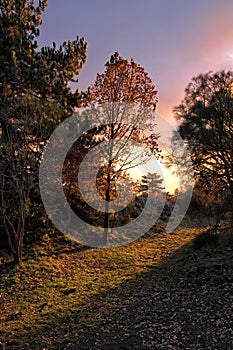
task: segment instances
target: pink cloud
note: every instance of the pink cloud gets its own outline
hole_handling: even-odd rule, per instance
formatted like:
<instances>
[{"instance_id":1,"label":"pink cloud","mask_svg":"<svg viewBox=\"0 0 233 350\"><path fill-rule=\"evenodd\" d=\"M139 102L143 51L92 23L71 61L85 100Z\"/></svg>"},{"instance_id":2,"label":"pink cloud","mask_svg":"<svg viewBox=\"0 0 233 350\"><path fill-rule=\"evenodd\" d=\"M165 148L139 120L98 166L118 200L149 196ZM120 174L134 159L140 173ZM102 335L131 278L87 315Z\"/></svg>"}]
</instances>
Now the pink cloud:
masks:
<instances>
[{"instance_id":1,"label":"pink cloud","mask_svg":"<svg viewBox=\"0 0 233 350\"><path fill-rule=\"evenodd\" d=\"M190 81L192 77L201 73L205 73L210 70L233 69L233 57L232 60L228 54L233 53L233 17L232 6L230 11L228 7L221 3L208 9L208 11L200 13L200 16L193 24L192 30L187 30L187 36L180 44L180 50L171 61L168 71L161 76L160 89L159 88L160 101L158 109L160 113L171 117L173 107L180 102L184 95L184 89Z\"/></svg>"}]
</instances>

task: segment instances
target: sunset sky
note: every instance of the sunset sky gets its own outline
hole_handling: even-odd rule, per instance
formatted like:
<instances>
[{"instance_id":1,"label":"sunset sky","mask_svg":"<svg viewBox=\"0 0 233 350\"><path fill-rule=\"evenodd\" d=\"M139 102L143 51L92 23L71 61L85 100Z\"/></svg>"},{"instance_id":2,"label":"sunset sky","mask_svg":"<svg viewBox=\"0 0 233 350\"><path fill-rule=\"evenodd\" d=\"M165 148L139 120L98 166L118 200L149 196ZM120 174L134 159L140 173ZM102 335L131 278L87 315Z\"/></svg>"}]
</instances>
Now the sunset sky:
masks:
<instances>
[{"instance_id":1,"label":"sunset sky","mask_svg":"<svg viewBox=\"0 0 233 350\"><path fill-rule=\"evenodd\" d=\"M79 88L85 90L95 79L96 73L104 71L104 65L114 51L119 51L120 55L128 59L132 58L138 63L145 68L156 85L159 95L158 112L167 117L171 117L173 108L183 97L185 88L193 76L211 70L228 69L233 68L233 0L140 0L120 0L116 1L108 0L87 0L83 1L75 0L49 0L47 8L43 16L44 23L41 29L41 35L39 41L40 46L49 45L54 41L58 44L66 40L73 40L78 35L84 37L88 44L88 59L80 74Z\"/></svg>"},{"instance_id":2,"label":"sunset sky","mask_svg":"<svg viewBox=\"0 0 233 350\"><path fill-rule=\"evenodd\" d=\"M104 65L115 51L119 52L121 56L128 59L132 58L138 63L143 66L157 87L159 100L157 112L174 124L172 116L172 110L175 105L179 104L184 95L184 90L193 76L213 70L228 69L233 69L233 0L116 0L82 0L49 0L47 9L43 15L44 24L41 28L41 35L39 39L39 46L51 45L53 41L59 44L67 40L74 40L77 35L84 37L88 44L87 61L80 73L78 87L83 91L94 82L97 72L104 72ZM177 187L177 180L163 168L165 178L168 182L169 191Z\"/></svg>"}]
</instances>

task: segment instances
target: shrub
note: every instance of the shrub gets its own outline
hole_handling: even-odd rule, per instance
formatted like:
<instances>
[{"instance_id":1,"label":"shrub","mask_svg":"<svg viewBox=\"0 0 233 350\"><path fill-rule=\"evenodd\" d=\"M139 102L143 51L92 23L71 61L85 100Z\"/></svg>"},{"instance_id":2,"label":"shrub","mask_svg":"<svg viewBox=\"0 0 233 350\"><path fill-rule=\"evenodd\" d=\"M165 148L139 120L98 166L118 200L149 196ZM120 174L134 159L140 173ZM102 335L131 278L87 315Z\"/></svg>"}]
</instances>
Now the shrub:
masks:
<instances>
[{"instance_id":1,"label":"shrub","mask_svg":"<svg viewBox=\"0 0 233 350\"><path fill-rule=\"evenodd\" d=\"M217 244L219 239L219 236L211 230L209 230L202 233L193 239L193 245L195 249L200 249L205 246L212 246Z\"/></svg>"}]
</instances>

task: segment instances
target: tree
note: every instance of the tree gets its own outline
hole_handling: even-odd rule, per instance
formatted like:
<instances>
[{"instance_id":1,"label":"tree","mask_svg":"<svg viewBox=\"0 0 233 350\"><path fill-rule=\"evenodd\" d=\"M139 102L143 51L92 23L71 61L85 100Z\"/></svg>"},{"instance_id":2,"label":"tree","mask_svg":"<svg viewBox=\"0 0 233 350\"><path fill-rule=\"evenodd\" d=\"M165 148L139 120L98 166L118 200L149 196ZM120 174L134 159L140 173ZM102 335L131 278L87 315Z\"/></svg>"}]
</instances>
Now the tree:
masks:
<instances>
[{"instance_id":1,"label":"tree","mask_svg":"<svg viewBox=\"0 0 233 350\"><path fill-rule=\"evenodd\" d=\"M208 183L208 188L214 186L222 191L224 187L233 197L233 71L220 71L218 72L211 72L194 77L186 89L184 100L174 110L176 118L180 121L179 132L187 141L190 149L196 175L201 179L201 183L205 182Z\"/></svg>"},{"instance_id":2,"label":"tree","mask_svg":"<svg viewBox=\"0 0 233 350\"><path fill-rule=\"evenodd\" d=\"M68 81L77 81L76 77L85 61L86 55L86 44L83 38L65 42L57 49L55 43L50 47L45 47L38 51L36 39L39 35L39 27L42 23L41 16L47 5L47 0L38 1L38 6L34 6L34 0L5 0L0 2L0 152L2 159L0 177L0 212L3 219L2 223L10 246L13 253L15 263L22 263L22 252L26 213L31 191L38 186L38 167L43 147L55 125L73 112L73 108L79 104L83 96L77 91L73 94L68 86Z\"/></svg>"},{"instance_id":3,"label":"tree","mask_svg":"<svg viewBox=\"0 0 233 350\"><path fill-rule=\"evenodd\" d=\"M138 193L144 194L143 193L143 192L147 192L149 187L151 192L156 195L158 193L162 190L164 190L164 187L162 186L163 180L159 174L157 173L152 173L148 172L147 175L143 175L138 187Z\"/></svg>"},{"instance_id":4,"label":"tree","mask_svg":"<svg viewBox=\"0 0 233 350\"><path fill-rule=\"evenodd\" d=\"M105 213L104 222L103 245L107 245L110 215L109 210L109 203L111 199L111 184L117 182L118 178L122 176L122 173L126 172L131 168L143 163L151 157L150 151L154 154L158 153L158 147L157 143L158 135L154 133L155 121L154 111L157 103L157 93L156 89L144 68L135 63L133 59L128 61L115 52L106 64L104 73L98 74L94 83L88 90L89 96L88 105L102 106L101 113L97 113L97 117L105 126L100 134L107 142L106 147L101 149L105 160ZM135 141L144 147L143 153L137 147L132 145L131 141ZM148 130L153 131L149 134Z\"/></svg>"},{"instance_id":5,"label":"tree","mask_svg":"<svg viewBox=\"0 0 233 350\"><path fill-rule=\"evenodd\" d=\"M98 73L95 82L89 89L89 100L100 104L112 102L135 103L142 105L145 107L152 107L155 109L158 101L156 88L151 79L145 71L139 64L135 63L132 58L129 63L124 57L120 57L118 52L115 52L110 59L105 65L106 68L103 74Z\"/></svg>"},{"instance_id":6,"label":"tree","mask_svg":"<svg viewBox=\"0 0 233 350\"><path fill-rule=\"evenodd\" d=\"M231 206L230 199L230 195L226 188L223 184L219 183L218 186L213 186L213 183L209 183L204 178L203 182L201 177L196 179L195 185L193 189L193 193L192 200L190 204L189 211L190 213L194 213L195 217L202 217L208 220L208 225L214 225L218 228L218 225L221 220L224 213L229 210L229 206Z\"/></svg>"}]
</instances>

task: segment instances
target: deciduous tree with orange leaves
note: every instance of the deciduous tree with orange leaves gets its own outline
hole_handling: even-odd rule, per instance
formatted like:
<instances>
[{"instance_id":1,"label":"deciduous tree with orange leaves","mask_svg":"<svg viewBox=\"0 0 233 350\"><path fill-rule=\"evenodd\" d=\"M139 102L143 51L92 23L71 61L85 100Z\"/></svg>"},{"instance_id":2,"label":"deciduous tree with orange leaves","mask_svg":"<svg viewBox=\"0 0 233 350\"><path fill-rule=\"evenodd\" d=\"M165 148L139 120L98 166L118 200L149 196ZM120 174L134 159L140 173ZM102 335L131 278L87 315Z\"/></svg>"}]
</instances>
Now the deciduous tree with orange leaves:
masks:
<instances>
[{"instance_id":1,"label":"deciduous tree with orange leaves","mask_svg":"<svg viewBox=\"0 0 233 350\"><path fill-rule=\"evenodd\" d=\"M154 111L157 104L157 91L151 79L145 69L138 64L132 59L129 61L120 56L116 51L105 65L105 71L101 74L97 74L94 84L88 88L89 98L88 105L98 106L102 108L102 113L96 117L106 126L101 133L104 139L108 141L108 146L104 153L105 161L105 202L106 200L103 239L103 245L107 245L110 213L108 213L111 189L111 184L116 182L119 177L130 169L144 163L154 154L158 154L158 136L155 131L155 127L156 119ZM132 146L131 141L137 142L137 145L143 147Z\"/></svg>"}]
</instances>

